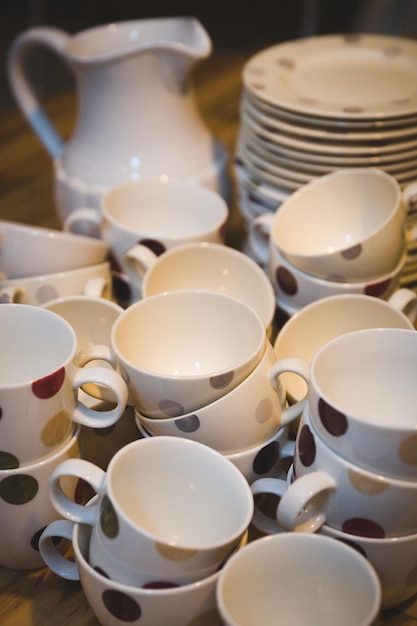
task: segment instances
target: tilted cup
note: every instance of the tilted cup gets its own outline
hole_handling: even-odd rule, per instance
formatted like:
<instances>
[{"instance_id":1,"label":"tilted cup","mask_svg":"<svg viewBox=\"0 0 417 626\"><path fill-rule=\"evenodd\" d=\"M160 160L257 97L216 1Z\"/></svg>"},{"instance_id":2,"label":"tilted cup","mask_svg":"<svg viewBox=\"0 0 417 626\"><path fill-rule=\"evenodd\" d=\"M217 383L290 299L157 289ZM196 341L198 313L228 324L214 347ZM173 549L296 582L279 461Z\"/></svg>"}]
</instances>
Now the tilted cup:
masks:
<instances>
[{"instance_id":1,"label":"tilted cup","mask_svg":"<svg viewBox=\"0 0 417 626\"><path fill-rule=\"evenodd\" d=\"M90 565L97 567L111 579L139 586L171 583L184 584L213 573L239 544L248 528L253 513L253 499L247 482L237 468L219 453L206 446L189 440L172 437L149 437L129 443L116 453L109 464L106 472L84 460L74 460L61 464L52 475L50 483L50 495L53 505L66 519L91 525L92 531L89 552ZM101 497L95 506L86 507L73 502L62 491L60 482L63 476L74 476L85 479Z\"/></svg>"},{"instance_id":2,"label":"tilted cup","mask_svg":"<svg viewBox=\"0 0 417 626\"><path fill-rule=\"evenodd\" d=\"M314 431L307 405L299 424L294 455L293 472L293 481L283 493L279 484L276 495L282 495L277 508L277 521L281 527L288 530L301 529L314 532L325 523L332 527L351 534L378 538L403 536L415 533L417 526L417 482L397 479L385 474L371 472L347 460L332 450ZM267 491L271 485L265 485Z\"/></svg>"},{"instance_id":3,"label":"tilted cup","mask_svg":"<svg viewBox=\"0 0 417 626\"><path fill-rule=\"evenodd\" d=\"M141 298L141 287L144 267L164 251L182 244L201 241L215 242L220 244L224 243L224 232L229 213L227 204L220 194L202 185L183 180L152 178L126 182L113 187L103 195L100 210L84 208L74 209L64 222L64 230L81 233L95 232L109 245L113 259L113 268L126 283L126 292L130 291L125 304L131 304Z\"/></svg>"},{"instance_id":4,"label":"tilted cup","mask_svg":"<svg viewBox=\"0 0 417 626\"><path fill-rule=\"evenodd\" d=\"M271 245L269 251L268 274L275 292L277 305L285 310L296 311L313 302L322 298L339 294L363 294L380 298L386 300L400 287L400 278L407 259L406 251L402 256L394 269L375 278L367 280L353 282L330 280L316 277L299 270L280 254L276 247Z\"/></svg>"},{"instance_id":5,"label":"tilted cup","mask_svg":"<svg viewBox=\"0 0 417 626\"><path fill-rule=\"evenodd\" d=\"M278 623L300 626L315 624L322 626L372 626L377 624L381 605L381 586L375 570L363 556L348 546L321 535L302 533L285 533L260 538L250 542L228 560L220 573L216 589L216 595L222 622L226 626L274 626Z\"/></svg>"},{"instance_id":6,"label":"tilted cup","mask_svg":"<svg viewBox=\"0 0 417 626\"><path fill-rule=\"evenodd\" d=\"M271 243L288 262L299 270L325 280L351 282L368 281L389 273L395 268L404 252L406 243L406 224L407 202L396 179L388 173L380 169L369 167L365 168L343 168L316 178L291 194L273 214L269 213L253 218L252 228L267 229Z\"/></svg>"},{"instance_id":7,"label":"tilted cup","mask_svg":"<svg viewBox=\"0 0 417 626\"><path fill-rule=\"evenodd\" d=\"M40 306L51 300L61 297L79 295L90 297L110 299L112 295L112 276L109 263L105 261L94 265L53 273L0 281L0 303L16 303Z\"/></svg>"},{"instance_id":8,"label":"tilted cup","mask_svg":"<svg viewBox=\"0 0 417 626\"><path fill-rule=\"evenodd\" d=\"M68 322L55 313L36 306L21 304L1 304L0 309L0 340L2 348L0 352L0 405L1 409L0 432L0 464L3 469L14 468L33 462L58 448L72 431L74 423L100 428L114 424L124 412L127 400L127 388L119 374L104 367L85 368L79 367L76 357L77 340L74 331ZM97 411L84 405L77 397L78 389L89 382L111 388L115 402L105 412Z\"/></svg>"},{"instance_id":9,"label":"tilted cup","mask_svg":"<svg viewBox=\"0 0 417 626\"><path fill-rule=\"evenodd\" d=\"M155 257L145 271L141 291L142 297L146 297L167 291L186 289L203 289L227 294L240 299L253 308L259 315L268 331L270 330L275 310L275 295L271 284L265 272L249 257L237 249L216 243L200 242L181 245L166 251L158 257Z\"/></svg>"},{"instance_id":10,"label":"tilted cup","mask_svg":"<svg viewBox=\"0 0 417 626\"><path fill-rule=\"evenodd\" d=\"M227 295L213 292L193 290L183 290L159 294L142 300L128 307L118 318L112 328L111 343L121 372L128 385L131 404L147 417L179 417L221 397L238 385L253 370L264 354L266 345L266 330L259 316L246 304Z\"/></svg>"},{"instance_id":11,"label":"tilted cup","mask_svg":"<svg viewBox=\"0 0 417 626\"><path fill-rule=\"evenodd\" d=\"M285 390L279 382L283 371L295 371L298 376L301 371L297 368L291 370L291 361L286 369L280 368L272 346L268 340L265 351L260 361L246 378L230 391L216 400L199 408L192 412L172 418L159 418L147 417L136 410L136 416L147 431L154 435L166 435L189 438L209 446L224 454L230 454L261 444L275 434L278 429L293 421L301 415L304 404L302 400L291 406L285 406ZM308 377L305 371L303 381Z\"/></svg>"},{"instance_id":12,"label":"tilted cup","mask_svg":"<svg viewBox=\"0 0 417 626\"><path fill-rule=\"evenodd\" d=\"M96 240L83 236L54 229L4 220L0 220L0 273L6 279L12 279L43 275L53 272L60 272L92 265L104 262L109 249L108 244L101 240Z\"/></svg>"},{"instance_id":13,"label":"tilted cup","mask_svg":"<svg viewBox=\"0 0 417 626\"><path fill-rule=\"evenodd\" d=\"M385 476L414 482L417 478L417 442L415 408L417 404L417 389L413 373L417 367L417 334L415 330L395 328L375 328L355 331L335 338L323 345L315 355L311 363L308 401L311 423L322 440L338 454L362 467Z\"/></svg>"},{"instance_id":14,"label":"tilted cup","mask_svg":"<svg viewBox=\"0 0 417 626\"><path fill-rule=\"evenodd\" d=\"M350 332L367 328L390 327L409 329L414 329L410 316L414 322L417 299L417 294L407 289L400 289L387 301L362 294L342 294L326 297L313 302L297 311L291 318L286 321L280 329L274 342L274 348L277 358L290 357L299 357L310 363L318 349L335 337ZM288 398L291 403L302 398L306 392L306 384L303 379L291 373L283 373L282 380Z\"/></svg>"}]
</instances>

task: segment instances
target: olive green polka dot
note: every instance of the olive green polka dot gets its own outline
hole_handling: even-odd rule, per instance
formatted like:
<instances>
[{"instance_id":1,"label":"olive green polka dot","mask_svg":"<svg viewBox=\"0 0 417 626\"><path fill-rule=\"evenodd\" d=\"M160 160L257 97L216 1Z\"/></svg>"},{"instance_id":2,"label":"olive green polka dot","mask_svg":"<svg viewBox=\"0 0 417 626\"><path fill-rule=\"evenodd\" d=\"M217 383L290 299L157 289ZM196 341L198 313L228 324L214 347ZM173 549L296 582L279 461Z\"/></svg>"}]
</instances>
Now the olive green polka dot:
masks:
<instances>
[{"instance_id":1,"label":"olive green polka dot","mask_svg":"<svg viewBox=\"0 0 417 626\"><path fill-rule=\"evenodd\" d=\"M402 461L408 465L417 466L417 433L409 436L403 440L399 448L398 454Z\"/></svg>"},{"instance_id":2,"label":"olive green polka dot","mask_svg":"<svg viewBox=\"0 0 417 626\"><path fill-rule=\"evenodd\" d=\"M179 548L175 546L156 542L155 546L158 553L165 559L169 561L178 562L185 561L193 557L198 551L189 549Z\"/></svg>"},{"instance_id":3,"label":"olive green polka dot","mask_svg":"<svg viewBox=\"0 0 417 626\"><path fill-rule=\"evenodd\" d=\"M70 432L71 426L71 420L67 411L61 411L48 420L41 433L41 441L45 446L52 447L59 445Z\"/></svg>"},{"instance_id":4,"label":"olive green polka dot","mask_svg":"<svg viewBox=\"0 0 417 626\"><path fill-rule=\"evenodd\" d=\"M15 469L19 467L19 461L16 456L7 452L1 451L0 452L0 470Z\"/></svg>"},{"instance_id":5,"label":"olive green polka dot","mask_svg":"<svg viewBox=\"0 0 417 626\"><path fill-rule=\"evenodd\" d=\"M101 504L100 519L100 524L103 532L108 538L113 539L118 535L119 531L119 525L116 513L114 509L112 504L107 496L105 495L102 500Z\"/></svg>"},{"instance_id":6,"label":"olive green polka dot","mask_svg":"<svg viewBox=\"0 0 417 626\"><path fill-rule=\"evenodd\" d=\"M0 483L0 497L7 503L15 505L22 505L34 499L38 491L39 487L38 483L34 477L26 474L16 474L18 475L9 476L3 479Z\"/></svg>"}]
</instances>

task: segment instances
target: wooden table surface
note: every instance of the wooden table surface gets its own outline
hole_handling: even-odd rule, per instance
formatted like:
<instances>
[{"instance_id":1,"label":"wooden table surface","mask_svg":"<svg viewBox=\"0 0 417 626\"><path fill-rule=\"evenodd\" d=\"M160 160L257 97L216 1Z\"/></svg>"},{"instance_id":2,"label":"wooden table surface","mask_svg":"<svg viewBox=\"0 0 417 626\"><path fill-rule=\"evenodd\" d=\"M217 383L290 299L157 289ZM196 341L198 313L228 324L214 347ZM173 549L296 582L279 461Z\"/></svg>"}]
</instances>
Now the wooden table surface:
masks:
<instances>
[{"instance_id":1,"label":"wooden table surface","mask_svg":"<svg viewBox=\"0 0 417 626\"><path fill-rule=\"evenodd\" d=\"M53 173L51 160L17 109L0 112L0 218L51 227L61 228L54 205L53 194ZM9 570L0 567L0 626L97 626L97 622L85 598L79 583L62 580L46 568L26 572ZM239 103L241 92L241 68L251 53L224 53L214 52L210 59L197 66L195 76L198 103L202 114L213 133L233 153L239 121ZM70 135L74 119L74 94L70 91L50 98L45 103L45 107L63 137ZM381 620L383 626L408 626L417 625L417 597L399 607L384 613ZM239 217L232 199L232 215L231 226L238 230L240 226Z\"/></svg>"}]
</instances>

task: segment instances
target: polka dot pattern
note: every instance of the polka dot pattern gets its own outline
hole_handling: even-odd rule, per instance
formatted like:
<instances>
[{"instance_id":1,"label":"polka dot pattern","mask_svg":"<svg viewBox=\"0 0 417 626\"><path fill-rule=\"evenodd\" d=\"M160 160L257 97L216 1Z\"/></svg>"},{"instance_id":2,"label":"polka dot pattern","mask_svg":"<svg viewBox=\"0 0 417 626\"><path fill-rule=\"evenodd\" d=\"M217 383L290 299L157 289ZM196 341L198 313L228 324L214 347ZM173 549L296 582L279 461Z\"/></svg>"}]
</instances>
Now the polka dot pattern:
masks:
<instances>
[{"instance_id":1,"label":"polka dot pattern","mask_svg":"<svg viewBox=\"0 0 417 626\"><path fill-rule=\"evenodd\" d=\"M280 454L280 446L278 442L274 441L263 447L258 453L255 458L253 462L253 469L254 473L260 476L269 473L278 461Z\"/></svg>"},{"instance_id":2,"label":"polka dot pattern","mask_svg":"<svg viewBox=\"0 0 417 626\"><path fill-rule=\"evenodd\" d=\"M412 466L417 466L417 434L411 434L402 441L399 447L398 453L401 460L406 464Z\"/></svg>"},{"instance_id":3,"label":"polka dot pattern","mask_svg":"<svg viewBox=\"0 0 417 626\"><path fill-rule=\"evenodd\" d=\"M102 500L101 504L100 515L100 522L101 528L106 537L110 539L114 539L118 535L119 531L119 524L118 520L117 515L111 502L107 496L105 495Z\"/></svg>"},{"instance_id":4,"label":"polka dot pattern","mask_svg":"<svg viewBox=\"0 0 417 626\"><path fill-rule=\"evenodd\" d=\"M363 248L362 244L358 244L356 245L351 247L341 252L341 256L346 260L353 260L359 257L363 250Z\"/></svg>"},{"instance_id":5,"label":"polka dot pattern","mask_svg":"<svg viewBox=\"0 0 417 626\"><path fill-rule=\"evenodd\" d=\"M234 377L234 372L232 371L220 375L211 377L209 382L210 386L216 389L226 389L231 383Z\"/></svg>"},{"instance_id":6,"label":"polka dot pattern","mask_svg":"<svg viewBox=\"0 0 417 626\"><path fill-rule=\"evenodd\" d=\"M18 474L5 477L1 482L0 480L0 498L9 504L18 505L23 505L33 500L38 492L39 488L38 482L33 476L26 474Z\"/></svg>"},{"instance_id":7,"label":"polka dot pattern","mask_svg":"<svg viewBox=\"0 0 417 626\"><path fill-rule=\"evenodd\" d=\"M47 399L51 398L58 393L61 388L65 378L65 368L61 368L53 373L41 379L36 380L32 384L32 391L35 396L40 399Z\"/></svg>"},{"instance_id":8,"label":"polka dot pattern","mask_svg":"<svg viewBox=\"0 0 417 626\"><path fill-rule=\"evenodd\" d=\"M197 415L191 415L184 418L176 420L175 424L179 431L186 433L194 433L199 429L200 425L200 421Z\"/></svg>"},{"instance_id":9,"label":"polka dot pattern","mask_svg":"<svg viewBox=\"0 0 417 626\"><path fill-rule=\"evenodd\" d=\"M72 422L69 413L66 411L61 411L50 418L41 431L41 440L44 445L51 447L58 446L70 432Z\"/></svg>"},{"instance_id":10,"label":"polka dot pattern","mask_svg":"<svg viewBox=\"0 0 417 626\"><path fill-rule=\"evenodd\" d=\"M166 246L160 241L155 239L147 238L143 238L138 241L138 244L142 245L149 248L152 252L158 256L159 256L164 252L166 251Z\"/></svg>"},{"instance_id":11,"label":"polka dot pattern","mask_svg":"<svg viewBox=\"0 0 417 626\"><path fill-rule=\"evenodd\" d=\"M336 437L343 436L348 430L348 421L346 415L340 412L320 397L318 404L318 413L322 424L326 431L327 431L332 435Z\"/></svg>"},{"instance_id":12,"label":"polka dot pattern","mask_svg":"<svg viewBox=\"0 0 417 626\"><path fill-rule=\"evenodd\" d=\"M185 412L184 407L179 403L175 401L167 399L159 401L158 405L160 412L168 417L177 417L183 415Z\"/></svg>"},{"instance_id":13,"label":"polka dot pattern","mask_svg":"<svg viewBox=\"0 0 417 626\"><path fill-rule=\"evenodd\" d=\"M276 268L275 276L277 285L281 288L282 292L290 296L295 296L299 290L297 281L295 277L287 268L280 266Z\"/></svg>"},{"instance_id":14,"label":"polka dot pattern","mask_svg":"<svg viewBox=\"0 0 417 626\"><path fill-rule=\"evenodd\" d=\"M19 461L16 456L7 452L1 451L0 452L0 470L13 469L17 469L20 465Z\"/></svg>"},{"instance_id":15,"label":"polka dot pattern","mask_svg":"<svg viewBox=\"0 0 417 626\"><path fill-rule=\"evenodd\" d=\"M117 590L111 589L106 589L102 595L102 601L109 613L118 620L128 623L137 621L141 616L142 612L138 603L132 598L126 594Z\"/></svg>"},{"instance_id":16,"label":"polka dot pattern","mask_svg":"<svg viewBox=\"0 0 417 626\"><path fill-rule=\"evenodd\" d=\"M314 463L316 459L317 450L314 436L310 428L307 424L303 424L300 429L297 436L297 457L302 466L307 467L311 467ZM385 531L379 523L369 519L353 517L345 520L341 526L343 532L354 535L358 535L368 537L381 538L385 537ZM360 493L370 496L377 496L387 489L386 483L378 479L377 475L374 479L358 471L348 471L349 480L354 489Z\"/></svg>"}]
</instances>

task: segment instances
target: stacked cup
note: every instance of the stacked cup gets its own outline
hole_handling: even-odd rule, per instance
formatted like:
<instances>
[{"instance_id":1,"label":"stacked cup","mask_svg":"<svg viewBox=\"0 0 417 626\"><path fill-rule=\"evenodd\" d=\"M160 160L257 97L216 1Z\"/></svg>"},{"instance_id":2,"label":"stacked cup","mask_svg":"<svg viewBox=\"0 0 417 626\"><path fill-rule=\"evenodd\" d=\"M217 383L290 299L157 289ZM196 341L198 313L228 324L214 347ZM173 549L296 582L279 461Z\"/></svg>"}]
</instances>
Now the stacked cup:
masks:
<instances>
[{"instance_id":1,"label":"stacked cup","mask_svg":"<svg viewBox=\"0 0 417 626\"><path fill-rule=\"evenodd\" d=\"M290 363L278 363L264 324L255 311L241 300L218 292L190 289L170 291L145 298L127 308L118 318L112 328L111 344L119 369L129 388L129 402L135 409L138 425L145 436L167 436L189 439L204 444L225 455L239 467L249 482L262 475L278 475L282 461L292 455L293 447L288 441L288 425L302 412L303 402L299 402L290 407L285 407L285 394L278 378L285 371L295 371Z\"/></svg>"},{"instance_id":2,"label":"stacked cup","mask_svg":"<svg viewBox=\"0 0 417 626\"><path fill-rule=\"evenodd\" d=\"M0 338L2 347L0 357L1 382L0 387L0 510L2 522L0 541L0 565L16 569L32 569L44 565L38 549L39 537L45 526L58 517L48 495L48 482L54 469L67 458L80 456L79 436L81 424L101 427L113 425L125 410L127 398L127 388L119 374L104 367L84 368L78 366L76 358L76 336L71 326L62 317L40 307L24 304L3 303L0 307ZM106 411L97 411L82 404L77 398L79 387L91 383L108 387L113 394L114 406ZM75 493L77 479L65 479L62 486L69 497L80 497L80 492Z\"/></svg>"},{"instance_id":3,"label":"stacked cup","mask_svg":"<svg viewBox=\"0 0 417 626\"><path fill-rule=\"evenodd\" d=\"M170 437L156 437L131 442L116 453L110 462L106 472L89 462L81 459L72 459L61 464L52 475L50 485L50 498L55 507L67 519L50 524L41 536L40 547L42 556L51 569L65 578L80 579L87 598L101 623L111 623L123 614L148 626L180 625L187 623L217 623L215 589L219 572L230 556L246 543L248 530L253 510L253 500L249 486L240 472L219 453L206 446L186 439ZM65 494L61 486L63 479L81 477L87 481L98 494L85 506L78 504ZM54 542L57 536L73 540L76 562L68 562L56 549Z\"/></svg>"},{"instance_id":4,"label":"stacked cup","mask_svg":"<svg viewBox=\"0 0 417 626\"><path fill-rule=\"evenodd\" d=\"M298 429L294 461L287 480L255 484L253 490L281 496L276 514L280 528L309 532L317 531L350 544L365 554L374 566L381 581L384 608L395 606L417 592L416 572L417 554L417 459L416 419L417 391L413 373L417 364L417 335L415 330L395 328L374 328L347 333L330 340L317 351L311 363L308 398ZM275 525L270 520L270 531Z\"/></svg>"},{"instance_id":5,"label":"stacked cup","mask_svg":"<svg viewBox=\"0 0 417 626\"><path fill-rule=\"evenodd\" d=\"M336 170L304 185L283 202L274 213L267 213L253 219L250 235L253 247L268 267L268 274L275 291L278 306L289 316L317 299L338 294L366 294L386 299L399 287L401 275L407 260L407 239L413 237L411 229L407 234L407 221L408 199L412 196L415 185L411 184L402 191L396 179L384 171L374 168L350 168Z\"/></svg>"},{"instance_id":6,"label":"stacked cup","mask_svg":"<svg viewBox=\"0 0 417 626\"><path fill-rule=\"evenodd\" d=\"M0 302L30 304L39 306L52 299L70 295L84 295L95 297L112 298L112 287L110 265L106 258L110 247L103 241L95 240L89 237L68 233L62 231L4 220L0 220Z\"/></svg>"}]
</instances>

